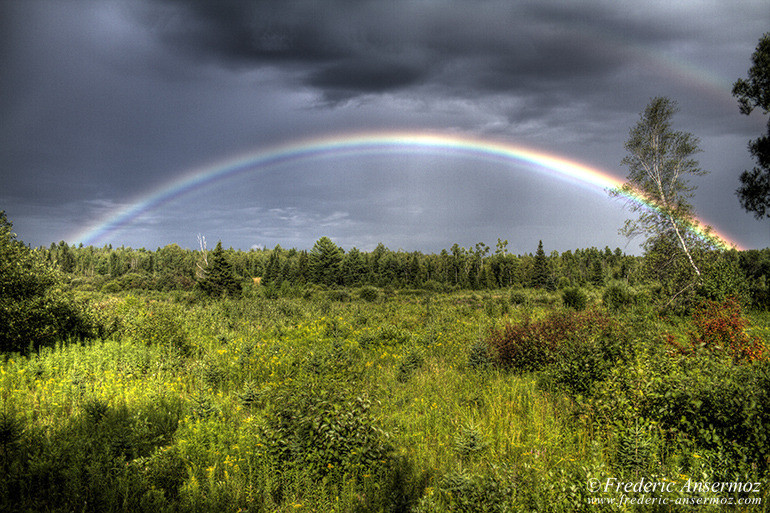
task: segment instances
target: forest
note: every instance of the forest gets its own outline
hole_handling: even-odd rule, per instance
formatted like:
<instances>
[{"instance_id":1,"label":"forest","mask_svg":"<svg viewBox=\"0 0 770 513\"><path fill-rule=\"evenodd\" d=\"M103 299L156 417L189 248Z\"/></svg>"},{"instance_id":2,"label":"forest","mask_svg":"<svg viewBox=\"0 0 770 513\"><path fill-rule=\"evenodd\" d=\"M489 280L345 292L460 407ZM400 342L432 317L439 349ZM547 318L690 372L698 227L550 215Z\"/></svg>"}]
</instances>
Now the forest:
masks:
<instances>
[{"instance_id":1,"label":"forest","mask_svg":"<svg viewBox=\"0 0 770 513\"><path fill-rule=\"evenodd\" d=\"M231 249L191 250L173 244L154 250L124 248L70 246L65 242L34 250L46 263L68 275L78 288L108 292L137 290L194 291L210 253L221 250L238 282L258 280L271 294L287 293L292 288L314 285L330 287L358 287L369 285L394 289L415 289L431 291L474 290L493 290L511 288L537 288L552 292L570 287L601 286L616 282L631 286L654 282L652 270L646 267L644 258L626 254L619 248L592 248L546 254L541 244L528 253L514 254L508 251L509 241L498 239L495 250L481 242L467 249L456 244L436 254L390 250L382 243L369 253L353 248L346 252L327 237L321 237L310 251L280 248L244 251ZM770 307L770 291L767 279L770 274L770 250L705 251L698 257L708 271L701 294L710 299L721 299L729 295L738 295L748 304L761 308Z\"/></svg>"}]
</instances>

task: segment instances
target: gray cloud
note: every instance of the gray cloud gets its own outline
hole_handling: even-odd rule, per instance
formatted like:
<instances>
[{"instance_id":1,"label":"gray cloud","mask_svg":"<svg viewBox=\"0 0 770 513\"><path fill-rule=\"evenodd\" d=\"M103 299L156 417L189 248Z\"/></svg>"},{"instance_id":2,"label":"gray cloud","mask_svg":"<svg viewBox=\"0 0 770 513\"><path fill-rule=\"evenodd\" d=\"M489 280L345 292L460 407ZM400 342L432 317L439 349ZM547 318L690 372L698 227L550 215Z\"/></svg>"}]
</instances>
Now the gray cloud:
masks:
<instances>
[{"instance_id":1,"label":"gray cloud","mask_svg":"<svg viewBox=\"0 0 770 513\"><path fill-rule=\"evenodd\" d=\"M496 91L537 87L572 78L601 78L621 67L623 54L606 43L608 34L644 41L659 38L663 30L658 26L623 20L613 4L595 5L580 9L541 3L480 2L471 4L420 3L399 1L391 2L184 2L165 0L161 4L172 21L159 27L160 37L169 44L182 49L191 56L244 66L256 66L280 63L304 65L303 79L306 84L324 91L366 94L434 81L467 94L478 87Z\"/></svg>"},{"instance_id":2,"label":"gray cloud","mask_svg":"<svg viewBox=\"0 0 770 513\"><path fill-rule=\"evenodd\" d=\"M406 0L244 1L224 0L0 1L0 179L0 209L7 208L23 239L35 244L62 239L121 205L130 204L202 166L274 144L327 133L396 129L437 131L494 138L564 156L622 176L623 143L639 112L653 95L670 95L683 107L674 124L703 138L702 166L714 173L701 181L695 205L702 215L749 245L767 245L767 229L742 212L732 192L741 171L752 164L745 144L764 130L763 118L740 116L729 90L731 81L745 74L756 41L770 23L766 2L587 1L581 2L484 0L465 2ZM154 211L115 235L115 242L152 247L174 241L193 246L200 230L237 247L276 243L311 247L314 236L331 235L347 246L372 247L381 240L393 247L436 250L447 244L518 238L523 250L532 251L539 238L553 235L562 249L599 244L622 245L614 218L624 215L613 205L596 220L584 211L585 196L524 174L520 182L488 181L489 163L355 157L305 162L304 167L272 170L247 181L212 187ZM582 231L567 227L579 215ZM512 165L504 172L513 174L522 171Z\"/></svg>"}]
</instances>

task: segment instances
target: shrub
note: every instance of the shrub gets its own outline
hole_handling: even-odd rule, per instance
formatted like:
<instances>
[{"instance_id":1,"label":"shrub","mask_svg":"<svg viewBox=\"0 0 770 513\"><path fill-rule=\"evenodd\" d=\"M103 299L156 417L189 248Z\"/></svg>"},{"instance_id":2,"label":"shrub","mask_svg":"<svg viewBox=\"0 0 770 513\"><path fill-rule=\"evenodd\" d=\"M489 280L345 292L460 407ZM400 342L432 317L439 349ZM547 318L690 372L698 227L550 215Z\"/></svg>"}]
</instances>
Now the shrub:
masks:
<instances>
[{"instance_id":1,"label":"shrub","mask_svg":"<svg viewBox=\"0 0 770 513\"><path fill-rule=\"evenodd\" d=\"M125 334L136 340L149 345L158 345L173 348L184 354L189 353L192 348L187 334L183 324L179 318L176 310L173 306L157 302L146 304L133 297L129 296L119 310L122 315L123 330Z\"/></svg>"},{"instance_id":2,"label":"shrub","mask_svg":"<svg viewBox=\"0 0 770 513\"><path fill-rule=\"evenodd\" d=\"M573 397L592 395L596 384L606 379L615 366L624 366L631 355L631 345L627 339L626 331L619 323L597 312L589 312L581 315L583 324L576 325L573 331L564 337L563 341L559 344L552 363L546 371L544 381L552 384L565 391Z\"/></svg>"},{"instance_id":3,"label":"shrub","mask_svg":"<svg viewBox=\"0 0 770 513\"><path fill-rule=\"evenodd\" d=\"M501 478L495 475L475 475L462 471L446 474L441 480L435 493L430 493L422 498L414 511L418 513L437 513L451 512L474 513L478 512L499 513L513 511L512 506L514 494L514 487L511 478Z\"/></svg>"},{"instance_id":4,"label":"shrub","mask_svg":"<svg viewBox=\"0 0 770 513\"><path fill-rule=\"evenodd\" d=\"M87 308L72 297L56 288L63 283L62 275L48 264L37 251L31 250L18 240L12 231L12 225L7 219L4 212L0 210L0 327L0 351L6 352L13 351L23 352L30 348L53 345L56 341L70 337L85 338L95 336L98 330Z\"/></svg>"},{"instance_id":5,"label":"shrub","mask_svg":"<svg viewBox=\"0 0 770 513\"><path fill-rule=\"evenodd\" d=\"M188 477L187 463L182 457L176 446L158 448L151 456L136 459L132 462L138 469L150 489L163 491L166 498L171 499L176 499L182 486Z\"/></svg>"},{"instance_id":6,"label":"shrub","mask_svg":"<svg viewBox=\"0 0 770 513\"><path fill-rule=\"evenodd\" d=\"M621 426L616 432L614 463L618 470L633 472L637 475L648 472L656 456L658 446L653 426L645 419L636 419L629 425Z\"/></svg>"},{"instance_id":7,"label":"shrub","mask_svg":"<svg viewBox=\"0 0 770 513\"><path fill-rule=\"evenodd\" d=\"M463 459L483 452L488 447L489 443L478 425L472 424L466 424L456 436L454 442L455 450Z\"/></svg>"},{"instance_id":8,"label":"shrub","mask_svg":"<svg viewBox=\"0 0 770 513\"><path fill-rule=\"evenodd\" d=\"M479 340L469 348L467 360L469 368L476 369L482 369L491 366L494 362L494 358L490 350L488 342L483 340Z\"/></svg>"},{"instance_id":9,"label":"shrub","mask_svg":"<svg viewBox=\"0 0 770 513\"><path fill-rule=\"evenodd\" d=\"M359 343L362 348L366 348L374 346L387 345L396 345L408 343L411 338L411 332L391 324L387 324L379 327L375 331L370 330L364 331L360 337Z\"/></svg>"},{"instance_id":10,"label":"shrub","mask_svg":"<svg viewBox=\"0 0 770 513\"><path fill-rule=\"evenodd\" d=\"M738 300L742 304L750 303L749 285L745 275L739 264L739 256L736 250L707 253L701 266L702 280L697 291L697 297L708 300L721 301L731 298Z\"/></svg>"},{"instance_id":11,"label":"shrub","mask_svg":"<svg viewBox=\"0 0 770 513\"><path fill-rule=\"evenodd\" d=\"M584 310L587 304L587 294L578 287L567 288L562 291L562 299L565 306L579 311Z\"/></svg>"},{"instance_id":12,"label":"shrub","mask_svg":"<svg viewBox=\"0 0 770 513\"><path fill-rule=\"evenodd\" d=\"M767 361L755 362L750 365L735 366L729 359L719 359L709 354L682 362L654 381L645 396L641 414L656 421L662 433L667 433L670 441L675 442L680 439L688 440L697 447L710 452L719 462L713 467L716 474L713 479L729 478L734 472L745 472L753 467L761 473L767 472L770 465L770 385L770 365Z\"/></svg>"},{"instance_id":13,"label":"shrub","mask_svg":"<svg viewBox=\"0 0 770 513\"><path fill-rule=\"evenodd\" d=\"M541 339L538 333L538 325L527 318L521 323L516 325L508 324L501 330L493 330L488 339L489 345L494 349L496 358L502 367L524 372L528 371L539 370L552 361L554 349L548 341Z\"/></svg>"},{"instance_id":14,"label":"shrub","mask_svg":"<svg viewBox=\"0 0 770 513\"><path fill-rule=\"evenodd\" d=\"M523 292L519 291L513 291L510 295L510 303L514 305L524 305L527 301L527 296Z\"/></svg>"},{"instance_id":15,"label":"shrub","mask_svg":"<svg viewBox=\"0 0 770 513\"><path fill-rule=\"evenodd\" d=\"M751 361L765 357L765 347L761 338L747 334L746 329L749 325L749 321L743 314L741 305L733 298L722 301L711 301L707 300L698 305L693 314L692 319L695 329L691 336L692 344L696 347L701 347L711 351L722 351L731 356L737 361Z\"/></svg>"},{"instance_id":16,"label":"shrub","mask_svg":"<svg viewBox=\"0 0 770 513\"><path fill-rule=\"evenodd\" d=\"M349 302L351 299L350 293L347 290L341 289L337 290L332 290L327 293L328 299L332 301L343 302Z\"/></svg>"},{"instance_id":17,"label":"shrub","mask_svg":"<svg viewBox=\"0 0 770 513\"><path fill-rule=\"evenodd\" d=\"M611 311L620 311L634 304L634 296L625 284L619 282L615 282L607 286L602 296L602 303Z\"/></svg>"},{"instance_id":18,"label":"shrub","mask_svg":"<svg viewBox=\"0 0 770 513\"><path fill-rule=\"evenodd\" d=\"M554 363L561 365L560 369L561 375L556 381L575 382L567 388L578 390L586 388L576 383L580 381L594 381L623 351L624 339L616 325L606 316L598 312L555 311L543 320L533 321L529 318L518 324L508 324L502 330L498 329L493 330L487 340L500 366L521 372L541 370ZM580 376L587 373L589 378Z\"/></svg>"},{"instance_id":19,"label":"shrub","mask_svg":"<svg viewBox=\"0 0 770 513\"><path fill-rule=\"evenodd\" d=\"M377 289L374 287L368 286L362 288L359 292L359 297L363 300L369 302L373 302L377 300L379 294Z\"/></svg>"},{"instance_id":20,"label":"shrub","mask_svg":"<svg viewBox=\"0 0 770 513\"><path fill-rule=\"evenodd\" d=\"M360 475L366 472L374 473L390 459L392 448L387 442L387 436L376 424L371 411L373 402L365 394L352 397L341 387L309 386L299 384L272 391L266 417L266 424L260 431L260 437L268 453L281 467L307 470L320 477L328 474L345 475Z\"/></svg>"},{"instance_id":21,"label":"shrub","mask_svg":"<svg viewBox=\"0 0 770 513\"><path fill-rule=\"evenodd\" d=\"M403 383L409 380L412 376L415 373L423 366L425 359L423 351L417 347L412 347L407 352L403 358L399 366L396 378L398 382Z\"/></svg>"},{"instance_id":22,"label":"shrub","mask_svg":"<svg viewBox=\"0 0 770 513\"><path fill-rule=\"evenodd\" d=\"M487 316L491 318L499 317L501 314L501 310L497 301L491 298L484 302L484 309Z\"/></svg>"}]
</instances>

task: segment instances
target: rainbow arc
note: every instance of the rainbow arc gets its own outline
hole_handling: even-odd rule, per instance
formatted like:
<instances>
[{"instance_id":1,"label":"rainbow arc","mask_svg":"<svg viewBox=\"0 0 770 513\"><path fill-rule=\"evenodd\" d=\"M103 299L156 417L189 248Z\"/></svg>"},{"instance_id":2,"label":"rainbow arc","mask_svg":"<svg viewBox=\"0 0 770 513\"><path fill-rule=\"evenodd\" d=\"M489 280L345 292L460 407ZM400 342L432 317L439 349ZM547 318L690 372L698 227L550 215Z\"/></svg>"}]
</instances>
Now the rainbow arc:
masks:
<instances>
[{"instance_id":1,"label":"rainbow arc","mask_svg":"<svg viewBox=\"0 0 770 513\"><path fill-rule=\"evenodd\" d=\"M97 244L107 236L129 225L139 216L181 196L227 178L246 173L266 170L281 164L329 156L357 154L363 155L386 151L440 152L447 155L463 155L475 158L527 164L536 172L547 174L559 179L570 180L602 194L607 190L619 190L625 182L608 173L556 155L537 151L509 143L466 136L436 133L408 132L395 132L358 133L305 139L244 154L193 170L181 177L139 198L130 205L112 214L71 238L85 244ZM741 247L723 234L707 229L700 219L688 228L693 234L720 248ZM625 190L622 195L649 208L656 209L654 204L637 191Z\"/></svg>"}]
</instances>

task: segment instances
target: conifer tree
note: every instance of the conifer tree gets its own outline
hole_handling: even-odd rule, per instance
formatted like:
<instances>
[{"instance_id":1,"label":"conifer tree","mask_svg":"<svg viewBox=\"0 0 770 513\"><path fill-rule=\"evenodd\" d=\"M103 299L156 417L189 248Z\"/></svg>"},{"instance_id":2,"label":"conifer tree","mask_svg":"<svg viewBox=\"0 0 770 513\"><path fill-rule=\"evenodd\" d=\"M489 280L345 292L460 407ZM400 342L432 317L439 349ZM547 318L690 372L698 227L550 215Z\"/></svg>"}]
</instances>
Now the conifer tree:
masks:
<instances>
[{"instance_id":1,"label":"conifer tree","mask_svg":"<svg viewBox=\"0 0 770 513\"><path fill-rule=\"evenodd\" d=\"M767 123L767 130L766 134L750 141L748 148L758 165L752 169L744 171L740 177L741 185L737 192L742 207L748 212L752 212L757 219L770 218L770 118ZM752 57L752 66L749 70L748 80L740 79L733 85L733 95L739 99L741 114L750 115L754 109L759 108L766 114L770 111L770 33L766 33L760 40Z\"/></svg>"},{"instance_id":2,"label":"conifer tree","mask_svg":"<svg viewBox=\"0 0 770 513\"><path fill-rule=\"evenodd\" d=\"M232 266L227 259L220 240L211 255L209 266L205 269L204 278L200 283L200 288L208 295L212 297L220 297L224 295L232 297L238 297L241 293L241 284L236 280Z\"/></svg>"},{"instance_id":3,"label":"conifer tree","mask_svg":"<svg viewBox=\"0 0 770 513\"><path fill-rule=\"evenodd\" d=\"M543 247L542 240L540 240L534 260L534 263L532 279L532 286L535 288L540 288L546 286L549 276L547 259Z\"/></svg>"},{"instance_id":4,"label":"conifer tree","mask_svg":"<svg viewBox=\"0 0 770 513\"><path fill-rule=\"evenodd\" d=\"M340 273L342 260L344 255L342 249L327 237L322 237L316 242L309 255L309 261L311 273L314 281L325 285L336 285L340 283L341 277Z\"/></svg>"},{"instance_id":5,"label":"conifer tree","mask_svg":"<svg viewBox=\"0 0 770 513\"><path fill-rule=\"evenodd\" d=\"M604 274L601 261L599 259L595 259L592 264L590 280L592 284L598 287L603 286L605 281Z\"/></svg>"}]
</instances>

